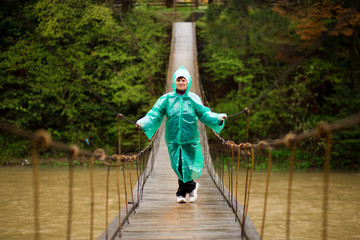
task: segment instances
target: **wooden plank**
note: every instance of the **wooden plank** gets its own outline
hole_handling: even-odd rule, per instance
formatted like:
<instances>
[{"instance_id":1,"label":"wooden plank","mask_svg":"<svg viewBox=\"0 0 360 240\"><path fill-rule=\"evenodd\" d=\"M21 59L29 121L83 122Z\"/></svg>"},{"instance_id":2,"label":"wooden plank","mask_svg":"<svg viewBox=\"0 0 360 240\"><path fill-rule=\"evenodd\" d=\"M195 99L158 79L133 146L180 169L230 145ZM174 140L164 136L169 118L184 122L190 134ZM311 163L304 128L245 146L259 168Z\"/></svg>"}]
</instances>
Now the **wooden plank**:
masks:
<instances>
[{"instance_id":1,"label":"wooden plank","mask_svg":"<svg viewBox=\"0 0 360 240\"><path fill-rule=\"evenodd\" d=\"M176 199L176 193L178 186L178 181L176 176L171 167L166 145L164 139L163 124L161 132L160 143L156 152L155 159L152 172L147 179L142 198L135 213L131 214L129 224L123 224L121 235L123 239L227 239L241 239L241 228L239 223L235 221L235 215L207 172L207 168L203 168L203 175L195 181L201 185L198 191L198 200L194 203L177 204ZM175 23L173 32L176 37L174 44L176 45L173 56L174 60L169 71L174 72L181 64L189 69L190 73L194 76L195 69L192 65L193 58L192 51L193 44L188 42L193 39L193 25L188 23ZM117 233L118 227L118 217L115 217L109 227L109 239L120 239ZM194 84L192 91L198 92L198 84ZM168 91L171 90L171 80L168 78ZM99 239L105 239L104 233Z\"/></svg>"},{"instance_id":2,"label":"wooden plank","mask_svg":"<svg viewBox=\"0 0 360 240\"><path fill-rule=\"evenodd\" d=\"M202 177L197 180L200 184L198 200L194 203L177 204L175 193L177 189L177 177L171 168L166 146L163 139L160 144L154 167L154 172L147 180L144 190L143 199L140 204L135 213L131 215L130 224L123 225L122 236L123 239L180 239L188 238L199 239L232 239L241 237L241 230L238 222L234 222L234 214L213 183L207 172L204 172Z\"/></svg>"}]
</instances>

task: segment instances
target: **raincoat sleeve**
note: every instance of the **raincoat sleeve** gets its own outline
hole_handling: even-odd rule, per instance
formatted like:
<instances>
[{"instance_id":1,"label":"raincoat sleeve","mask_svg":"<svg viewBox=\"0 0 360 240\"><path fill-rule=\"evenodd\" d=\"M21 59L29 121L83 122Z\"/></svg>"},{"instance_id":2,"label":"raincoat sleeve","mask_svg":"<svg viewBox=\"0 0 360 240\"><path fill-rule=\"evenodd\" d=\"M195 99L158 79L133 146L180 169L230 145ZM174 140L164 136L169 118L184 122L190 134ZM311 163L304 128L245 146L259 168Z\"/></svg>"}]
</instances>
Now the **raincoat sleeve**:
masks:
<instances>
[{"instance_id":1,"label":"raincoat sleeve","mask_svg":"<svg viewBox=\"0 0 360 240\"><path fill-rule=\"evenodd\" d=\"M200 121L213 130L217 133L220 133L222 129L223 129L225 125L225 121L223 118L228 116L226 114L222 113L216 113L212 112L209 108L204 106L201 100L196 94L192 94L191 97L193 100L195 104L195 110L198 117Z\"/></svg>"},{"instance_id":2,"label":"raincoat sleeve","mask_svg":"<svg viewBox=\"0 0 360 240\"><path fill-rule=\"evenodd\" d=\"M154 134L160 126L166 113L166 109L167 99L166 95L163 95L163 96L159 98L153 107L144 117L140 119L136 122L141 128L149 139L151 139Z\"/></svg>"}]
</instances>

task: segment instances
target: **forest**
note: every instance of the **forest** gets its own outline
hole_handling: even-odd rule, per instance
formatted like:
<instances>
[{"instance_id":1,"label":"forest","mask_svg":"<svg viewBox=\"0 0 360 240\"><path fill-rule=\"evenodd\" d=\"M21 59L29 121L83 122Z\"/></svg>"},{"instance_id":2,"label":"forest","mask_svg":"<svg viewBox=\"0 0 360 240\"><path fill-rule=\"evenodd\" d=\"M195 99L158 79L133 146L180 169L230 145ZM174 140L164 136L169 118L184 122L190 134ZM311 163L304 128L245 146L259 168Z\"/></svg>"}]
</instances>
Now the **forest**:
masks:
<instances>
[{"instance_id":1,"label":"forest","mask_svg":"<svg viewBox=\"0 0 360 240\"><path fill-rule=\"evenodd\" d=\"M22 129L35 130L41 128L48 130L53 139L69 144L76 144L82 148L92 150L101 147L111 154L116 152L118 142L116 114L120 113L133 121L143 116L163 93L167 74L173 16L170 9L165 6L151 6L144 1L127 1L65 0L6 0L1 2L0 15L1 42L0 63L0 110L1 120ZM314 128L321 122L325 121L330 123L359 112L360 96L360 4L356 1L279 0L275 1L255 0L225 0L213 2L195 9L199 16L196 20L197 42L200 77L208 102L213 110L231 115L244 109L268 88L274 86L250 111L249 142L282 137L289 132L301 133ZM360 130L358 126L334 133L331 165L333 169L360 170ZM1 131L0 140L1 152L0 165L15 164L17 160L31 155L31 144L26 140ZM322 167L325 142L309 139L299 144L297 168L305 169ZM238 115L228 119L222 137L238 142L245 142L246 116ZM137 152L137 128L126 121L120 121L123 152ZM290 150L282 148L273 150L276 165L286 165ZM188 8L178 10L176 21L187 21L192 11ZM42 158L62 155L52 149L42 152ZM300 58L302 62L292 70L288 71ZM142 144L147 141L142 135Z\"/></svg>"}]
</instances>

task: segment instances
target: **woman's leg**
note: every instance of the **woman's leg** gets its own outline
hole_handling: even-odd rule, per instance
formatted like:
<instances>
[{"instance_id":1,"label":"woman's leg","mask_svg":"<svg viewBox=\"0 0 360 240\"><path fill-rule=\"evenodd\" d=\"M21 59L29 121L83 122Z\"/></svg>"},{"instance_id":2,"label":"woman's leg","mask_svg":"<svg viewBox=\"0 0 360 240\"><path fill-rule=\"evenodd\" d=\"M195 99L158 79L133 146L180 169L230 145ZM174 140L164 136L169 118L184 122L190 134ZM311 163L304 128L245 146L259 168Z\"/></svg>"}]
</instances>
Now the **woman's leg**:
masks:
<instances>
[{"instance_id":1,"label":"woman's leg","mask_svg":"<svg viewBox=\"0 0 360 240\"><path fill-rule=\"evenodd\" d=\"M185 197L187 193L189 193L193 191L196 187L196 182L195 182L192 180L188 182L184 183L183 181L179 179L178 181L178 185L179 185L178 189L176 193L176 196L180 196ZM181 151L180 149L179 164L178 170L181 176L182 176L182 162L181 155Z\"/></svg>"}]
</instances>

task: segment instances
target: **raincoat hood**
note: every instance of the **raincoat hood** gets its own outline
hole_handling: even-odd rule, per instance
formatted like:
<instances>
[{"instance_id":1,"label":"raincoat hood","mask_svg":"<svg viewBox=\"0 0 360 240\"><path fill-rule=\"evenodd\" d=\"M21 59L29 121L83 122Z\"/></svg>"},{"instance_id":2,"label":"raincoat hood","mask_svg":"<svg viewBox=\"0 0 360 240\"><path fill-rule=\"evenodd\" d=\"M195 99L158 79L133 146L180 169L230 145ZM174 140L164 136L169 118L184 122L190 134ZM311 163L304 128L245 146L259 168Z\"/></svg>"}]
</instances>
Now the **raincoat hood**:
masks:
<instances>
[{"instance_id":1,"label":"raincoat hood","mask_svg":"<svg viewBox=\"0 0 360 240\"><path fill-rule=\"evenodd\" d=\"M192 83L192 80L189 71L183 66L182 66L176 70L173 76L173 84L172 86L175 92L176 92L176 86L175 82L178 77L184 77L187 81L188 82L187 89L185 93L188 93Z\"/></svg>"}]
</instances>

